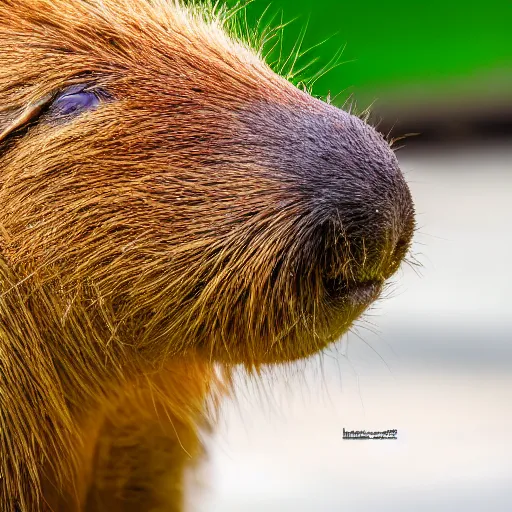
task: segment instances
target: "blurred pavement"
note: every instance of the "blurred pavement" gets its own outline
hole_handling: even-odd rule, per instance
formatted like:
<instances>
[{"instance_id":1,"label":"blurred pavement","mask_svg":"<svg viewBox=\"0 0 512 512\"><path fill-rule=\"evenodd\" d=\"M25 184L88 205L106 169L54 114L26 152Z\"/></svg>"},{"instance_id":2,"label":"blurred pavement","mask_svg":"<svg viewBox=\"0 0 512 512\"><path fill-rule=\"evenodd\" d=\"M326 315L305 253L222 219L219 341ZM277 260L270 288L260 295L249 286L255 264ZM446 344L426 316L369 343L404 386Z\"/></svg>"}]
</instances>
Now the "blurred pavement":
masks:
<instances>
[{"instance_id":1,"label":"blurred pavement","mask_svg":"<svg viewBox=\"0 0 512 512\"><path fill-rule=\"evenodd\" d=\"M512 304L512 143L481 146L431 147L397 153L415 198L418 226L413 253L423 266L415 270L406 265L380 301L358 324L354 334L349 335L346 357L338 345L322 355L293 368L272 370L261 382L240 381L237 401L225 404L216 436L209 441L210 460L203 473L202 496L193 509L202 512L376 512L479 511L508 512L512 509ZM398 429L398 441L343 441L342 428L375 430Z\"/></svg>"}]
</instances>

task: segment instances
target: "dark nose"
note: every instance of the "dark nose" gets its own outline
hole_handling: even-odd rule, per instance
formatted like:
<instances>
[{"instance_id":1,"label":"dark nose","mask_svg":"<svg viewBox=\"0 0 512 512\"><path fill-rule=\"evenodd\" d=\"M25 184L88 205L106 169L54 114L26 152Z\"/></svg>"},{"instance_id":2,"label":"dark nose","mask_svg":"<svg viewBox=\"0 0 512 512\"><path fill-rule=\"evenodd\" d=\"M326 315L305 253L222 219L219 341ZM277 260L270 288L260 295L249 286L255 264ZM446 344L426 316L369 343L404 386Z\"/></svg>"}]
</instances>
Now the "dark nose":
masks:
<instances>
[{"instance_id":1,"label":"dark nose","mask_svg":"<svg viewBox=\"0 0 512 512\"><path fill-rule=\"evenodd\" d=\"M312 152L318 152L310 190L321 190L321 194L315 194L312 205L316 211L317 218L322 219L319 229L322 234L325 274L328 279L341 279L347 284L371 281L382 281L390 277L397 269L408 250L414 229L414 208L410 192L393 151L383 137L359 118L337 110L335 117L324 121L319 130L323 131L322 143L311 149Z\"/></svg>"},{"instance_id":2,"label":"dark nose","mask_svg":"<svg viewBox=\"0 0 512 512\"><path fill-rule=\"evenodd\" d=\"M394 153L385 139L373 128L358 118L333 106L304 95L299 102L285 105L261 103L251 105L251 109L243 114L245 139L253 157L283 192L287 205L293 197L293 209L300 234L295 239L295 246L300 246L304 272L317 269L326 279L344 286L369 281L382 282L395 272L408 249L414 229L414 208L410 193Z\"/></svg>"}]
</instances>

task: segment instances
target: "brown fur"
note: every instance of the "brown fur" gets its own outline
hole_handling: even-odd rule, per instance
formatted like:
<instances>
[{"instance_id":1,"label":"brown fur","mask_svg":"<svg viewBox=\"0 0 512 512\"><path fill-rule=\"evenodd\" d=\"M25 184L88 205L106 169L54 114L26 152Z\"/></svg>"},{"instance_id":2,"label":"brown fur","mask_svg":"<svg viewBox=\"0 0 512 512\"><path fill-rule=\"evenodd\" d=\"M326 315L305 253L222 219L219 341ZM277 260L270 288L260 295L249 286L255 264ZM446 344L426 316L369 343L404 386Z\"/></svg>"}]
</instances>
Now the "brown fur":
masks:
<instances>
[{"instance_id":1,"label":"brown fur","mask_svg":"<svg viewBox=\"0 0 512 512\"><path fill-rule=\"evenodd\" d=\"M339 115L336 109L310 97L274 73L253 50L227 36L219 20L162 0L0 0L0 415L0 508L1 512L52 510L183 510L183 470L202 453L198 434L229 384L230 367L241 362L251 369L264 363L295 360L318 351L340 335L380 292L381 283L395 271L408 247L412 230L412 204L400 174L382 178L391 192L374 196L395 198L386 220L391 230L373 246L366 217L343 218L343 226L363 225L362 244L353 243L350 232L326 220L317 230L317 219L328 210L310 207L307 186L296 187L285 165L289 147L302 148L300 137L286 139L305 113L319 125ZM68 121L51 118L47 109L60 89L80 82L108 90L108 99L97 109ZM396 168L393 153L372 129L350 118L347 125L362 138L350 146L374 168ZM371 290L328 294L326 280L342 291L346 283L375 282ZM344 120L328 128L327 144ZM271 152L282 137L285 145ZM222 362L222 378L214 369Z\"/></svg>"}]
</instances>

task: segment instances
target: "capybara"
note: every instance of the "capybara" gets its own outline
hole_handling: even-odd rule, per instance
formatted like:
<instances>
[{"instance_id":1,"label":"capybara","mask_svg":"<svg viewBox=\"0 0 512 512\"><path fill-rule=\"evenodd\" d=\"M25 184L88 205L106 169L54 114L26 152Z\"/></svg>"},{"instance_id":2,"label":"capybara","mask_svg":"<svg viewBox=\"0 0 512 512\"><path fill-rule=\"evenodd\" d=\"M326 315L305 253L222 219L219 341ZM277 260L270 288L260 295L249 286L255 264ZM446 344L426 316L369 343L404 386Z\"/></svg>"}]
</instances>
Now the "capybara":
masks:
<instances>
[{"instance_id":1,"label":"capybara","mask_svg":"<svg viewBox=\"0 0 512 512\"><path fill-rule=\"evenodd\" d=\"M184 473L202 457L198 431L209 426L208 418L229 386L232 369L241 363L251 372L266 364L292 361L316 353L340 337L379 294L385 281L397 270L409 247L414 227L413 202L393 152L384 138L359 118L309 95L272 71L258 50L236 35L229 10L202 4L182 4L172 0L0 0L0 511L181 511L184 506Z\"/></svg>"}]
</instances>

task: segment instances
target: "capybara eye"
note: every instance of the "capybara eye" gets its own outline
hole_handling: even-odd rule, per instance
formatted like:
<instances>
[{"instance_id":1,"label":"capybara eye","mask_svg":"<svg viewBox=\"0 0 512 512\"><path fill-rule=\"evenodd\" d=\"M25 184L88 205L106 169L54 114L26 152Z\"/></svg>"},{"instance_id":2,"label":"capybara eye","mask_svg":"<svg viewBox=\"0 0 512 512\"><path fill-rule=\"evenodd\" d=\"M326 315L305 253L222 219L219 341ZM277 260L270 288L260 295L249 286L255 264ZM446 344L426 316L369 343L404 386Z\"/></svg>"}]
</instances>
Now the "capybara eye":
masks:
<instances>
[{"instance_id":1,"label":"capybara eye","mask_svg":"<svg viewBox=\"0 0 512 512\"><path fill-rule=\"evenodd\" d=\"M60 116L77 115L85 111L95 109L101 102L100 96L95 91L77 90L68 90L65 92L60 94L54 101L51 107L51 114Z\"/></svg>"}]
</instances>

